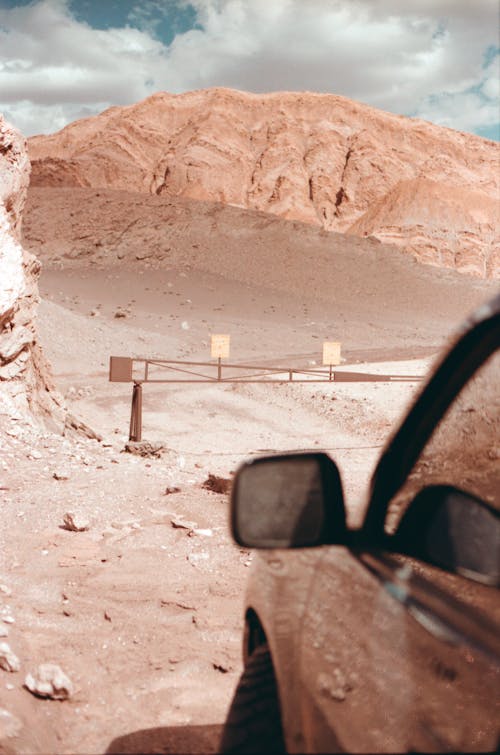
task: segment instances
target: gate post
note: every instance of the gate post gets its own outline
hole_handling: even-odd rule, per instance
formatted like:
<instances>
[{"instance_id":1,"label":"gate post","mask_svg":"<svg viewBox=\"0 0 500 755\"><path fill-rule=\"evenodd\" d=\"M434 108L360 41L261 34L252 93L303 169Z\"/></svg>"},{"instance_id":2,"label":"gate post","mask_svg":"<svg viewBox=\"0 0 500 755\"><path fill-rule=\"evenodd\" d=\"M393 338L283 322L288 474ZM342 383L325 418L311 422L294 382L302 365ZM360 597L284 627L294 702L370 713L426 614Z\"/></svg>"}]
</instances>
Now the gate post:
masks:
<instances>
[{"instance_id":1,"label":"gate post","mask_svg":"<svg viewBox=\"0 0 500 755\"><path fill-rule=\"evenodd\" d=\"M142 384L139 382L134 382L132 398L130 423L129 434L129 441L142 441Z\"/></svg>"}]
</instances>

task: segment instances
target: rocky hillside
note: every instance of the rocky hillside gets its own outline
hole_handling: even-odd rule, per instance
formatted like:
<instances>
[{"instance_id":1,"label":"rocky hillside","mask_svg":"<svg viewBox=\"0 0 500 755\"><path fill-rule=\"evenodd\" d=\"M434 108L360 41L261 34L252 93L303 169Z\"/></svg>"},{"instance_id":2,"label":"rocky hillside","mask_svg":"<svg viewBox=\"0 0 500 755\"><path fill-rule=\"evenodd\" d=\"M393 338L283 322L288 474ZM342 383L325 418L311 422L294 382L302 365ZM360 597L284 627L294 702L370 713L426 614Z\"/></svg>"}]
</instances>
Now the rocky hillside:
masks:
<instances>
[{"instance_id":1,"label":"rocky hillside","mask_svg":"<svg viewBox=\"0 0 500 755\"><path fill-rule=\"evenodd\" d=\"M494 142L406 117L389 114L338 96L303 93L276 93L259 96L220 88L177 95L159 93L133 106L109 109L101 115L75 122L54 135L33 137L29 142L33 186L102 187L212 201L268 212L286 218L321 225L324 229L369 236L401 246L424 262L456 269L482 277L500 276L497 202L499 190L499 147Z\"/></svg>"},{"instance_id":2,"label":"rocky hillside","mask_svg":"<svg viewBox=\"0 0 500 755\"><path fill-rule=\"evenodd\" d=\"M50 391L48 370L38 345L34 321L38 299L37 280L40 266L37 258L23 248L20 243L21 220L29 181L29 162L24 139L0 117L0 414L11 416L31 410L43 415L52 422L62 418L56 395Z\"/></svg>"}]
</instances>

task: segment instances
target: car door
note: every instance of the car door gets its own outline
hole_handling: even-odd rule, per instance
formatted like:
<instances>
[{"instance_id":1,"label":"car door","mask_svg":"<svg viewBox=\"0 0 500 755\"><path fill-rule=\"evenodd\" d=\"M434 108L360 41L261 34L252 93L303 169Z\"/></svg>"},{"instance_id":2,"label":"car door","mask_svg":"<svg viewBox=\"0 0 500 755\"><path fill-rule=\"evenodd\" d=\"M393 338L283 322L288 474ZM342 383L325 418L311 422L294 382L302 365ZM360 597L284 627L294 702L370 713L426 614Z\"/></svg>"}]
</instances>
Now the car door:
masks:
<instances>
[{"instance_id":1,"label":"car door","mask_svg":"<svg viewBox=\"0 0 500 755\"><path fill-rule=\"evenodd\" d=\"M302 629L300 659L302 722L306 752L354 751L363 752L450 751L482 752L495 750L499 745L500 618L497 513L500 508L500 419L498 326L480 333L466 345L471 358L448 360L432 390L424 395L419 410L409 417L420 430L412 434L409 423L403 423L393 445L388 450L375 477L367 520L369 529L383 526L389 538L396 537L409 507L421 491L431 485L452 486L489 504L492 524L478 539L467 524L467 509L462 526L444 534L456 553L475 548L484 562L484 575L446 565L446 559L439 565L384 551L328 547L318 565ZM484 349L475 348L487 336ZM463 368L463 381L456 374Z\"/></svg>"}]
</instances>

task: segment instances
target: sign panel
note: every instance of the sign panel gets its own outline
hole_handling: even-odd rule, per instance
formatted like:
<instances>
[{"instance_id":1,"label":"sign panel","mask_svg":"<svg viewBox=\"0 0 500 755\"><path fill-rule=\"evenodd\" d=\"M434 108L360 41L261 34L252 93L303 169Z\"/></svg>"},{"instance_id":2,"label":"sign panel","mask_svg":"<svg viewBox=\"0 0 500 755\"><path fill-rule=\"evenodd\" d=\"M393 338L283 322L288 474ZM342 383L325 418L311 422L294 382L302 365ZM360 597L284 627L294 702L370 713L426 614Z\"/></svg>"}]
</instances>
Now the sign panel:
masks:
<instances>
[{"instance_id":1,"label":"sign panel","mask_svg":"<svg viewBox=\"0 0 500 755\"><path fill-rule=\"evenodd\" d=\"M327 366L332 365L339 365L341 362L341 342L323 342L323 365Z\"/></svg>"},{"instance_id":2,"label":"sign panel","mask_svg":"<svg viewBox=\"0 0 500 755\"><path fill-rule=\"evenodd\" d=\"M224 334L212 334L211 337L211 358L228 358L230 351L230 335Z\"/></svg>"},{"instance_id":3,"label":"sign panel","mask_svg":"<svg viewBox=\"0 0 500 755\"><path fill-rule=\"evenodd\" d=\"M132 368L133 362L132 358L126 357L120 357L110 356L109 382L132 382Z\"/></svg>"}]
</instances>

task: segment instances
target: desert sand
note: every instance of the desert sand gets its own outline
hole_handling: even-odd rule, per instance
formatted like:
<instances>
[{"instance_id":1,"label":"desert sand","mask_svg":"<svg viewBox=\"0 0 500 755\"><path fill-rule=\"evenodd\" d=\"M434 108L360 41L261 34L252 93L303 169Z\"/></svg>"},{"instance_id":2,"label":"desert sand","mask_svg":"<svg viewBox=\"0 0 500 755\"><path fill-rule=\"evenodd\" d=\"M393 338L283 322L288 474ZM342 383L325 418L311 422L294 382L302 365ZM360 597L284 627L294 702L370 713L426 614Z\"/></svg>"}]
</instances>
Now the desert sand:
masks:
<instances>
[{"instance_id":1,"label":"desert sand","mask_svg":"<svg viewBox=\"0 0 500 755\"><path fill-rule=\"evenodd\" d=\"M0 625L21 669L0 672L0 751L26 753L213 752L241 669L242 599L253 554L232 544L228 527L228 496L204 487L211 473L229 481L239 462L252 455L294 449L326 450L341 467L351 524L360 523L370 473L396 419L420 386L419 380L391 383L177 384L144 386L143 438L165 446L159 458L126 454L132 385L108 382L108 363L110 355L208 361L211 333L231 334L231 362L310 369L320 366L323 340L341 340L343 360L339 370L424 376L459 320L496 290L495 281L424 264L379 240L329 231L315 223L292 220L246 207L232 207L215 199L123 190L124 186L41 186L38 178L16 206L24 207L23 237L16 231L16 262L30 280L30 334L22 353L32 372L10 360L20 372L0 390L0 479L3 521L0 564ZM27 673L46 661L58 664L74 684L73 696L64 702L35 698L22 686ZM36 286L20 263L31 251L41 260L40 297L35 329ZM68 412L102 439L89 439L59 418ZM1 315L13 333L25 333L14 317L20 298ZM63 527L69 511L88 528L77 532ZM37 347L50 362L53 375L30 355ZM45 425L40 419L39 405L44 407Z\"/></svg>"},{"instance_id":2,"label":"desert sand","mask_svg":"<svg viewBox=\"0 0 500 755\"><path fill-rule=\"evenodd\" d=\"M338 262L337 294L329 300L320 232L271 217L274 253L293 249L294 232L305 234L300 243L316 261L316 268L291 260L278 287L262 226L249 238L257 264L244 283L235 249L246 255L245 244L219 245L220 260L189 254L207 208L190 206L190 236L176 235L174 260L135 259L134 251L147 248L132 236L124 259L90 261L85 257L46 256L40 281L39 338L69 410L102 436L102 442L58 436L41 431L21 417L3 426L2 473L4 520L1 580L12 593L2 599L2 610L15 618L8 639L22 661L22 672L8 675L1 702L19 721L19 734L9 740L22 752L49 751L82 753L112 751L138 752L166 746L173 752L213 752L241 667L242 594L252 555L233 546L228 532L228 497L202 488L210 473L229 479L239 462L250 455L293 449L325 449L341 466L352 524L360 521L368 477L394 421L420 383L329 383L258 385L145 385L143 438L166 445L162 458L142 458L122 453L127 438L132 386L107 382L109 355L209 361L209 335L214 332L231 333L231 361L308 368L320 366L322 340L343 340L344 369L424 376L454 323L490 293L493 285L447 271L430 276L429 268L397 256L378 243L346 240ZM44 661L56 661L72 680L77 693L65 703L38 701L21 687L23 673ZM40 257L66 225L63 209L59 225L53 197L53 233L38 241ZM87 532L69 532L60 528L68 510L89 521ZM71 206L92 207L87 189L64 193ZM25 234L31 234L32 215L41 200L38 189L29 199ZM391 269L391 277L374 278L368 267L378 261ZM240 241L242 214L224 231ZM356 254L367 253L367 275L359 274ZM404 318L397 314L403 292L407 300ZM226 248L232 248L233 266L228 268ZM312 276L314 285L303 286L305 275ZM185 528L172 525L184 518Z\"/></svg>"}]
</instances>

